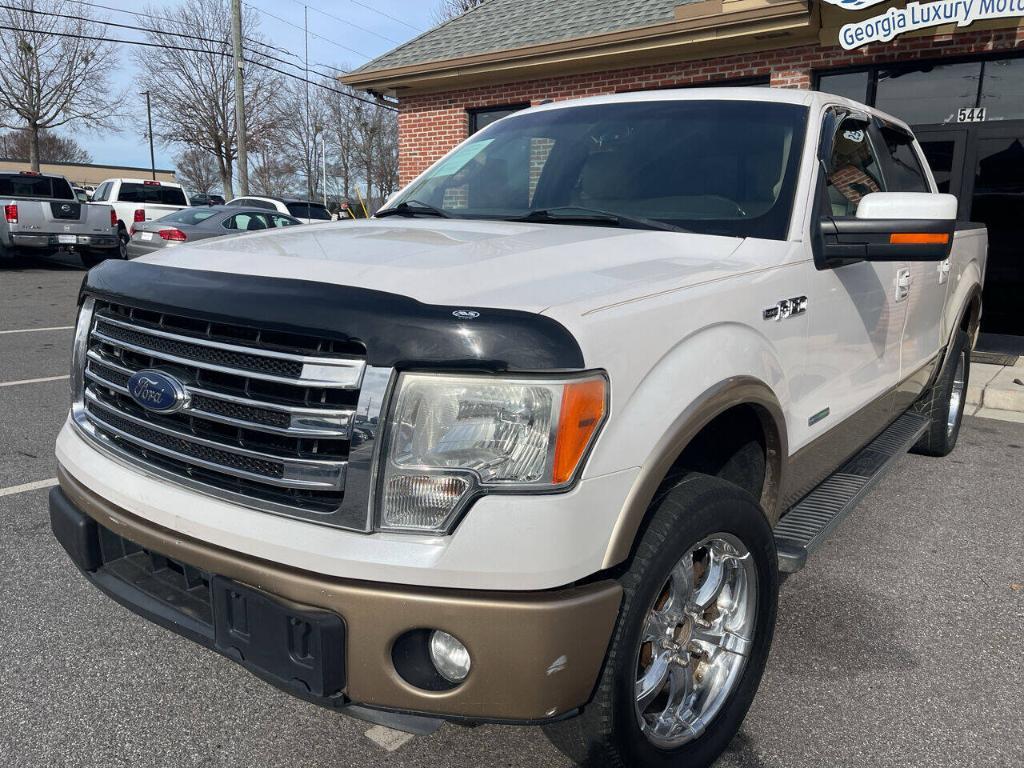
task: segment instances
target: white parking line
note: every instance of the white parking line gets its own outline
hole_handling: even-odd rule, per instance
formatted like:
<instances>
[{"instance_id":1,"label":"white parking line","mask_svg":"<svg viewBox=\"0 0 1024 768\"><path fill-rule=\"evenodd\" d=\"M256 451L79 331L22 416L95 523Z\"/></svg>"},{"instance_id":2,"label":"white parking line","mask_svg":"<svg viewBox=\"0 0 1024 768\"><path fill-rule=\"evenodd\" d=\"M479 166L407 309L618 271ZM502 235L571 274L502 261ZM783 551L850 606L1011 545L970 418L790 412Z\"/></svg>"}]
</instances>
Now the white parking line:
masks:
<instances>
[{"instance_id":1,"label":"white parking line","mask_svg":"<svg viewBox=\"0 0 1024 768\"><path fill-rule=\"evenodd\" d=\"M4 488L0 488L0 497L7 496L29 491L52 487L59 483L56 477L45 480L37 481L16 486Z\"/></svg>"},{"instance_id":2,"label":"white parking line","mask_svg":"<svg viewBox=\"0 0 1024 768\"><path fill-rule=\"evenodd\" d=\"M17 334L23 333L42 332L54 331L73 330L75 326L60 326L56 327L31 328L8 330L0 330L0 335Z\"/></svg>"},{"instance_id":3,"label":"white parking line","mask_svg":"<svg viewBox=\"0 0 1024 768\"><path fill-rule=\"evenodd\" d=\"M414 738L413 734L395 730L383 726L377 725L367 730L364 735L379 746L389 752L394 752Z\"/></svg>"},{"instance_id":4,"label":"white parking line","mask_svg":"<svg viewBox=\"0 0 1024 768\"><path fill-rule=\"evenodd\" d=\"M42 383L69 379L70 375L61 375L63 376L58 376L21 380L5 382L0 382L0 388L7 387L30 384Z\"/></svg>"}]
</instances>

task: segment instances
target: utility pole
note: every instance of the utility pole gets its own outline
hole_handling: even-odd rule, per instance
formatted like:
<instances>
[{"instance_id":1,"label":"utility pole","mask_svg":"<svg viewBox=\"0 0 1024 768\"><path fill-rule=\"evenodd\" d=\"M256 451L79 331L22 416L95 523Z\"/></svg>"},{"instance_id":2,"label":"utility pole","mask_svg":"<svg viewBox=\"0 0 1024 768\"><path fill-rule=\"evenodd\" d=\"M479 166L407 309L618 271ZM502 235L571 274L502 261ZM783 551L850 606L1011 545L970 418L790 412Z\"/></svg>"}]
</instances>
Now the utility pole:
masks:
<instances>
[{"instance_id":1,"label":"utility pole","mask_svg":"<svg viewBox=\"0 0 1024 768\"><path fill-rule=\"evenodd\" d=\"M322 149L323 187L323 202L325 207L328 207L327 184L327 169L326 146L326 130L322 135Z\"/></svg>"},{"instance_id":2,"label":"utility pole","mask_svg":"<svg viewBox=\"0 0 1024 768\"><path fill-rule=\"evenodd\" d=\"M151 178L156 181L155 168L154 136L153 135L151 109L151 92L148 90L142 93L146 99L147 112L148 132L149 145L151 160Z\"/></svg>"},{"instance_id":3,"label":"utility pole","mask_svg":"<svg viewBox=\"0 0 1024 768\"><path fill-rule=\"evenodd\" d=\"M246 197L249 193L246 141L246 128L244 94L242 38L241 9L241 0L231 0L233 57L234 68L235 108L237 143L237 157L240 195Z\"/></svg>"},{"instance_id":4,"label":"utility pole","mask_svg":"<svg viewBox=\"0 0 1024 768\"><path fill-rule=\"evenodd\" d=\"M310 120L309 70L308 53L308 6L304 6L304 71L305 103L305 118L304 122L306 133L306 144L312 159L315 163L315 140L312 135L312 130ZM312 173L307 173L307 202L311 201L313 196L313 182ZM311 170L311 163L306 167Z\"/></svg>"}]
</instances>

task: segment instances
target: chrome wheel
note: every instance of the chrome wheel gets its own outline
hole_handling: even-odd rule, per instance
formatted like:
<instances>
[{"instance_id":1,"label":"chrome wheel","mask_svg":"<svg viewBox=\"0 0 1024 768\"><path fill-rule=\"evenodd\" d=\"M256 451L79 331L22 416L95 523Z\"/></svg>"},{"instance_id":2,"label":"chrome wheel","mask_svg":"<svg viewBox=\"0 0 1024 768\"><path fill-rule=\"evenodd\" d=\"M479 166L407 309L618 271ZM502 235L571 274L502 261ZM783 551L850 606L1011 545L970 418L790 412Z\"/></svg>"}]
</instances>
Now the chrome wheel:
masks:
<instances>
[{"instance_id":1,"label":"chrome wheel","mask_svg":"<svg viewBox=\"0 0 1024 768\"><path fill-rule=\"evenodd\" d=\"M757 574L752 555L740 540L728 533L717 533L701 541L679 560L648 611L636 657L635 708L641 730L652 744L665 749L676 748L699 736L713 720L741 678L753 644L753 636L757 607Z\"/></svg>"},{"instance_id":2,"label":"chrome wheel","mask_svg":"<svg viewBox=\"0 0 1024 768\"><path fill-rule=\"evenodd\" d=\"M963 406L963 401L965 385L965 354L961 354L957 368L954 374L947 417L947 436L952 437L960 417L960 413Z\"/></svg>"}]
</instances>

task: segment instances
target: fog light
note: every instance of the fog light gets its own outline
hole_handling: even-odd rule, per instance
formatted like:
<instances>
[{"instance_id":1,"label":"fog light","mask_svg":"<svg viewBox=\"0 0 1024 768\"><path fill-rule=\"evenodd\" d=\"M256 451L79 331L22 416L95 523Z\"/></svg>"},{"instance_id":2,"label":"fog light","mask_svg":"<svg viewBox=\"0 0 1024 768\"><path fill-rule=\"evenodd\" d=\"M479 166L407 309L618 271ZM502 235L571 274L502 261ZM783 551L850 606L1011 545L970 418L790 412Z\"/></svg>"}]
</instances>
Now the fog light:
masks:
<instances>
[{"instance_id":1,"label":"fog light","mask_svg":"<svg viewBox=\"0 0 1024 768\"><path fill-rule=\"evenodd\" d=\"M436 629L431 635L429 645L430 657L433 664L441 676L450 683L457 684L466 679L471 667L471 660L468 650L458 639L447 633Z\"/></svg>"}]
</instances>

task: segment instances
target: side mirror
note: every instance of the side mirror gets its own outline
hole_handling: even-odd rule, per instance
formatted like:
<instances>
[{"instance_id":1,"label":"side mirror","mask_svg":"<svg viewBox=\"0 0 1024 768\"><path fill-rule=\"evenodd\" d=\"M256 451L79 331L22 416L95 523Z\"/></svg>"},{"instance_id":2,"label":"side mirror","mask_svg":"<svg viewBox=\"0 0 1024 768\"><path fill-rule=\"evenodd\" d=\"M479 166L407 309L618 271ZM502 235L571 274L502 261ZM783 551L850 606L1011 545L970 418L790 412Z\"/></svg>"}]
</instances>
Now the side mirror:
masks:
<instances>
[{"instance_id":1,"label":"side mirror","mask_svg":"<svg viewBox=\"0 0 1024 768\"><path fill-rule=\"evenodd\" d=\"M946 194L877 192L866 195L860 200L856 217L839 217L825 216L820 219L820 249L824 268L839 266L857 261L942 261L949 257L955 230L958 203L955 196Z\"/></svg>"}]
</instances>

